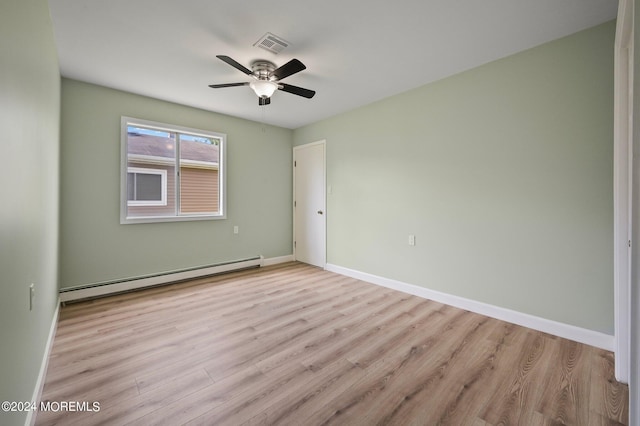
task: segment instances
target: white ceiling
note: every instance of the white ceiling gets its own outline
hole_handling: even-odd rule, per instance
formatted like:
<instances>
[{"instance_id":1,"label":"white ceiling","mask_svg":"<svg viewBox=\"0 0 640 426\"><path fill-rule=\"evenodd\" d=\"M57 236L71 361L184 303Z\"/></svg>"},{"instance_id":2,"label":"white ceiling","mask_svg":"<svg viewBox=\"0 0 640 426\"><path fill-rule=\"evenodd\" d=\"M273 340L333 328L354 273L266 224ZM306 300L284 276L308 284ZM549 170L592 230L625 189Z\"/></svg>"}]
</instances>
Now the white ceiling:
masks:
<instances>
[{"instance_id":1,"label":"white ceiling","mask_svg":"<svg viewBox=\"0 0 640 426\"><path fill-rule=\"evenodd\" d=\"M62 76L288 128L296 128L579 31L615 18L618 4L616 0L398 0L327 0L319 1L283 0L49 0ZM217 59L215 55L227 55L249 68L252 60L267 59L279 66L293 58L301 60L308 69L287 78L283 82L318 91L312 100L279 91L273 96L271 105L259 108L256 96L248 86L210 90L208 84L250 81L249 77ZM276 55L252 45L267 31L290 41L291 47Z\"/></svg>"}]
</instances>

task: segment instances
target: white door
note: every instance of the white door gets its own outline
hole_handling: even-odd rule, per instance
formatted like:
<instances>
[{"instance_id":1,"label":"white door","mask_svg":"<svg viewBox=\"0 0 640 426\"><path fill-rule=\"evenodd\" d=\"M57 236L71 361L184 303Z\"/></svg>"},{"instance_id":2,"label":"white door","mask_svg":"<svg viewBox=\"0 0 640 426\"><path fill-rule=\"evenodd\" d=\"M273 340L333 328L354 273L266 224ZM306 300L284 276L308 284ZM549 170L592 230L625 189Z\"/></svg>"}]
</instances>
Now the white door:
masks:
<instances>
[{"instance_id":1,"label":"white door","mask_svg":"<svg viewBox=\"0 0 640 426\"><path fill-rule=\"evenodd\" d=\"M325 142L321 141L293 148L294 166L294 254L296 260L324 268L326 263L326 234L325 179Z\"/></svg>"}]
</instances>

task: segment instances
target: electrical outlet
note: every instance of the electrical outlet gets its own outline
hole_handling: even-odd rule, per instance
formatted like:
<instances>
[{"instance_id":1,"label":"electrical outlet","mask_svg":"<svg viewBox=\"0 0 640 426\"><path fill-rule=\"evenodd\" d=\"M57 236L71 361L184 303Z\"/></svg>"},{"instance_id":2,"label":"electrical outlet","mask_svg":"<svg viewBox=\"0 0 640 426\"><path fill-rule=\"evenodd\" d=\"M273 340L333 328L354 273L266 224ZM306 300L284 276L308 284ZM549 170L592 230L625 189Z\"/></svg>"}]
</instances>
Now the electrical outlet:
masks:
<instances>
[{"instance_id":1,"label":"electrical outlet","mask_svg":"<svg viewBox=\"0 0 640 426\"><path fill-rule=\"evenodd\" d=\"M33 302L35 294L35 284L33 283L32 282L29 286L29 310L31 311L33 308Z\"/></svg>"},{"instance_id":2,"label":"electrical outlet","mask_svg":"<svg viewBox=\"0 0 640 426\"><path fill-rule=\"evenodd\" d=\"M415 235L409 235L408 242L410 246L415 246Z\"/></svg>"},{"instance_id":3,"label":"electrical outlet","mask_svg":"<svg viewBox=\"0 0 640 426\"><path fill-rule=\"evenodd\" d=\"M233 228L233 232L234 234L238 234L239 232L239 228L238 226L234 226Z\"/></svg>"}]
</instances>

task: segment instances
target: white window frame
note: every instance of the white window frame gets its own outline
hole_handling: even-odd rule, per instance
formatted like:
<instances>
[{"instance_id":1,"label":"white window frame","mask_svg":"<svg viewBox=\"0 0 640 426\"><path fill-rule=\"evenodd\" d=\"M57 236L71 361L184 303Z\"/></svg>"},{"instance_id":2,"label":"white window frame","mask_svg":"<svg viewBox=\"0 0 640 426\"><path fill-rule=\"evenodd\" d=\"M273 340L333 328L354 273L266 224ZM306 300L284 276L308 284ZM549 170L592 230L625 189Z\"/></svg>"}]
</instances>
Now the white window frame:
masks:
<instances>
[{"instance_id":1,"label":"white window frame","mask_svg":"<svg viewBox=\"0 0 640 426\"><path fill-rule=\"evenodd\" d=\"M120 193L120 224L126 224L187 221L212 220L226 219L226 134L147 120L130 117L121 116L121 163L120 168L121 172ZM181 214L178 209L175 215L163 216L139 216L131 217L127 216L128 207L130 206L127 191L127 174L131 168L128 164L128 151L127 147L128 135L128 126L136 126L174 133L178 133L217 139L219 143L218 176L219 182L219 212L214 214L207 213L201 214ZM179 168L177 163L175 169L176 203L179 199ZM149 171L162 171L158 169L144 169L145 173ZM168 181L163 178L163 185ZM164 200L168 202L166 195ZM178 157L176 163L180 162ZM163 190L164 195L167 190Z\"/></svg>"},{"instance_id":2,"label":"white window frame","mask_svg":"<svg viewBox=\"0 0 640 426\"><path fill-rule=\"evenodd\" d=\"M140 174L152 174L161 176L161 200L129 200L127 196L127 202L128 206L167 206L167 171L162 169L158 169L135 167L128 167L127 173Z\"/></svg>"}]
</instances>

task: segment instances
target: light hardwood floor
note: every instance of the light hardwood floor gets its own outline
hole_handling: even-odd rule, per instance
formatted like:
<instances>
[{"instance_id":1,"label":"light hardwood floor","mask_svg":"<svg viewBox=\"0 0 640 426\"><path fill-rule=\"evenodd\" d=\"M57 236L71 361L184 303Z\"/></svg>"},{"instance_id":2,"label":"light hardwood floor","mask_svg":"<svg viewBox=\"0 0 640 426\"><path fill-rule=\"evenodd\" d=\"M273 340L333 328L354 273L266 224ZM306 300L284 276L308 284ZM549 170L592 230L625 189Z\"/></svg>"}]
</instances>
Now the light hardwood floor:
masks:
<instances>
[{"instance_id":1,"label":"light hardwood floor","mask_svg":"<svg viewBox=\"0 0 640 426\"><path fill-rule=\"evenodd\" d=\"M94 424L133 425L328 425L438 425L540 425L547 424L602 425L626 424L628 415L628 389L613 378L613 355L609 352L349 278L296 262L234 273L69 305L62 308L45 383L42 401L99 401L100 412L39 412L36 424L90 425Z\"/></svg>"}]
</instances>

